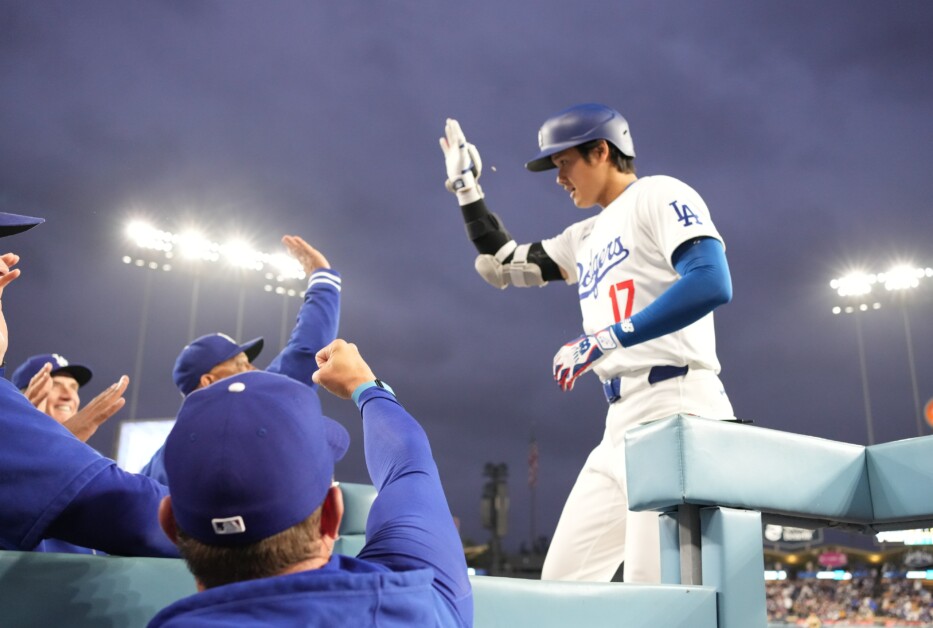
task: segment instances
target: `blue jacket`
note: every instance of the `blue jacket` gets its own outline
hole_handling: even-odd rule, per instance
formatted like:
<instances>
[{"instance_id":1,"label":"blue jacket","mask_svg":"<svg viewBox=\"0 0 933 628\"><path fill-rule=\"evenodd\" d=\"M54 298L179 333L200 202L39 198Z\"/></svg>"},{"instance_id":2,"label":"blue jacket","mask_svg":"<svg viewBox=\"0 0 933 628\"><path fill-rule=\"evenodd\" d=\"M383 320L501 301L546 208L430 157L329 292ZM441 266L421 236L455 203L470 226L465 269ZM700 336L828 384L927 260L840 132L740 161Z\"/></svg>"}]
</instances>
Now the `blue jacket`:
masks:
<instances>
[{"instance_id":1,"label":"blue jacket","mask_svg":"<svg viewBox=\"0 0 933 628\"><path fill-rule=\"evenodd\" d=\"M162 610L151 622L149 627L274 626L367 627L473 626L473 599L463 549L451 515L426 435L419 424L399 405L392 393L374 386L360 395L367 466L378 493L368 515L365 546L356 559L335 554L321 569L247 581L216 587L183 599Z\"/></svg>"}]
</instances>

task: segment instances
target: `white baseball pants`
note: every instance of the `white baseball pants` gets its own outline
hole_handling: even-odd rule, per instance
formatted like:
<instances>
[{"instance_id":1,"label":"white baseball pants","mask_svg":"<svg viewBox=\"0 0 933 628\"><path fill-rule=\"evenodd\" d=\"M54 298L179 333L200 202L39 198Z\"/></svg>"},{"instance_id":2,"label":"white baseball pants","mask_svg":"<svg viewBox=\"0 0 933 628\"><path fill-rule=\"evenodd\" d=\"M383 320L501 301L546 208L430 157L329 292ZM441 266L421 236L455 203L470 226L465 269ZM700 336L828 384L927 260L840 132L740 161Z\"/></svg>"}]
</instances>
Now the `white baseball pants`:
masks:
<instances>
[{"instance_id":1,"label":"white baseball pants","mask_svg":"<svg viewBox=\"0 0 933 628\"><path fill-rule=\"evenodd\" d=\"M542 580L609 581L624 560L624 581L629 582L654 583L660 582L660 550L658 514L653 512L633 512L628 510L624 449L624 433L639 424L677 414L694 414L705 418L725 420L734 418L732 406L717 375L710 370L690 369L686 375L649 385L646 371L622 378L620 386L621 399L609 407L603 439L588 457L565 504L543 566Z\"/></svg>"}]
</instances>

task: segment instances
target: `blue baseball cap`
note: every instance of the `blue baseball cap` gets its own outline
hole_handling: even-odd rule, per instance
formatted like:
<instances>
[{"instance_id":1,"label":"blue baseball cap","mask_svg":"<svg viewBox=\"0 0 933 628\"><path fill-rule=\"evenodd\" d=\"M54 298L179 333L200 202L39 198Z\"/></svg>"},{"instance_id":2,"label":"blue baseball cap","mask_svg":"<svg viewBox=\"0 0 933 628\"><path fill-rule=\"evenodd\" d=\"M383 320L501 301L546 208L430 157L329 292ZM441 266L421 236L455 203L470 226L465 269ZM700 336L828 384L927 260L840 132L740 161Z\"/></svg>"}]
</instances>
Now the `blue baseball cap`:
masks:
<instances>
[{"instance_id":1,"label":"blue baseball cap","mask_svg":"<svg viewBox=\"0 0 933 628\"><path fill-rule=\"evenodd\" d=\"M349 445L349 434L340 424L322 414L317 395L310 387L282 375L263 371L250 371L226 378L194 392L185 398L174 426L165 443L164 460L175 520L184 532L205 544L227 546L254 543L290 528L304 520L322 504L332 483L335 463L343 457Z\"/></svg>"},{"instance_id":2,"label":"blue baseball cap","mask_svg":"<svg viewBox=\"0 0 933 628\"><path fill-rule=\"evenodd\" d=\"M231 337L221 333L217 333L199 337L184 348L177 358L173 370L173 379L176 385L183 395L187 395L198 388L201 376L207 373L217 365L232 358L240 353L245 353L251 363L258 356L262 349L264 341L259 337L240 345Z\"/></svg>"},{"instance_id":3,"label":"blue baseball cap","mask_svg":"<svg viewBox=\"0 0 933 628\"><path fill-rule=\"evenodd\" d=\"M9 213L4 212L0 212L0 237L4 237L16 234L27 230L46 221L42 218L39 218Z\"/></svg>"},{"instance_id":4,"label":"blue baseball cap","mask_svg":"<svg viewBox=\"0 0 933 628\"><path fill-rule=\"evenodd\" d=\"M88 383L92 377L92 371L86 366L71 363L59 354L38 354L30 357L14 371L10 381L19 389L23 390L27 388L30 381L47 362L52 364L51 376L64 374L74 378L80 387Z\"/></svg>"}]
</instances>

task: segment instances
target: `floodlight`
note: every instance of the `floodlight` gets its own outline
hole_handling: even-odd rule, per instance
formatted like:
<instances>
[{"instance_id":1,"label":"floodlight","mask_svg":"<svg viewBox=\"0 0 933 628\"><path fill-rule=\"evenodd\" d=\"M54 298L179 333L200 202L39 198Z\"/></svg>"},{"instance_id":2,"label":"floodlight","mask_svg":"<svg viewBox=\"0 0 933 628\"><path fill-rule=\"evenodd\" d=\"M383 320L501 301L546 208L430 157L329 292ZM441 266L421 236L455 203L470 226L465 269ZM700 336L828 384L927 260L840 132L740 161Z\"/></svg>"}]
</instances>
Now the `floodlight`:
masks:
<instances>
[{"instance_id":1,"label":"floodlight","mask_svg":"<svg viewBox=\"0 0 933 628\"><path fill-rule=\"evenodd\" d=\"M882 276L886 290L902 290L915 288L919 286L919 278L923 276L923 270L919 268L920 274L917 273L918 269L910 267L905 265L901 265L891 269Z\"/></svg>"},{"instance_id":2,"label":"floodlight","mask_svg":"<svg viewBox=\"0 0 933 628\"><path fill-rule=\"evenodd\" d=\"M217 259L212 242L196 231L188 231L176 237L175 241L183 257L190 259L213 261Z\"/></svg>"},{"instance_id":3,"label":"floodlight","mask_svg":"<svg viewBox=\"0 0 933 628\"><path fill-rule=\"evenodd\" d=\"M229 264L235 267L254 270L260 270L262 267L261 257L262 253L256 250L244 241L236 240L227 243L220 247L224 257Z\"/></svg>"},{"instance_id":4,"label":"floodlight","mask_svg":"<svg viewBox=\"0 0 933 628\"><path fill-rule=\"evenodd\" d=\"M854 296L871 293L872 286L877 280L877 276L860 272L854 272L838 279L834 279L831 283L836 290L839 296Z\"/></svg>"},{"instance_id":5,"label":"floodlight","mask_svg":"<svg viewBox=\"0 0 933 628\"><path fill-rule=\"evenodd\" d=\"M302 279L305 275L303 268L297 260L291 257L281 253L277 253L268 256L266 261L285 279Z\"/></svg>"},{"instance_id":6,"label":"floodlight","mask_svg":"<svg viewBox=\"0 0 933 628\"><path fill-rule=\"evenodd\" d=\"M172 249L172 234L155 228L147 223L140 221L133 221L127 226L126 233L130 240L137 246L141 248L165 251Z\"/></svg>"},{"instance_id":7,"label":"floodlight","mask_svg":"<svg viewBox=\"0 0 933 628\"><path fill-rule=\"evenodd\" d=\"M900 263L885 272L876 274L858 271L830 280L830 286L844 302L832 308L832 314L876 311L882 308L881 294L870 300L863 296L871 294L874 284L883 285L886 291L897 295L904 324L908 358L916 415L918 435L923 435L918 388L914 362L911 331L907 305L909 292L920 287L921 282L929 283L929 279L933 277L933 267L919 267L906 263ZM860 325L856 316L856 330L858 341L867 419L869 430L869 444L872 444L872 420L867 388L867 377Z\"/></svg>"},{"instance_id":8,"label":"floodlight","mask_svg":"<svg viewBox=\"0 0 933 628\"><path fill-rule=\"evenodd\" d=\"M222 245L195 227L178 234L162 230L144 221L135 220L128 223L125 228L126 235L137 249L143 249L162 253L155 256L146 252L133 251L123 257L123 262L147 269L169 271L173 266L164 262L177 258L176 253L186 260L205 262L218 262L223 258L230 266L263 273L267 282L274 284L287 284L293 281L300 281L306 277L303 267L299 261L284 253L265 253L251 246L245 238L235 238ZM296 285L291 291L285 290L276 293L291 296L299 296L299 289Z\"/></svg>"}]
</instances>

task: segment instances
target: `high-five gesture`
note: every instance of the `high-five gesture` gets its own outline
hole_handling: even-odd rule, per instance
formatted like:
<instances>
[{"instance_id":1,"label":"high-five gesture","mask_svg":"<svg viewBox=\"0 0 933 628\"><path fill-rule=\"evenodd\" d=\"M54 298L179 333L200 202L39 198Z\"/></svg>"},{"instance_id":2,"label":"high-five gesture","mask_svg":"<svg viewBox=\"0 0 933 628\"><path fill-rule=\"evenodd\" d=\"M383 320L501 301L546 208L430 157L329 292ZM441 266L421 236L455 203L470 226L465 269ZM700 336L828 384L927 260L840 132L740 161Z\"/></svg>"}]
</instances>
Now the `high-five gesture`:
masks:
<instances>
[{"instance_id":1,"label":"high-five gesture","mask_svg":"<svg viewBox=\"0 0 933 628\"><path fill-rule=\"evenodd\" d=\"M282 237L282 242L291 256L295 258L302 266L306 274L310 276L315 271L321 269L329 269L330 265L322 253L313 247L300 237L292 235L286 235Z\"/></svg>"},{"instance_id":2,"label":"high-five gesture","mask_svg":"<svg viewBox=\"0 0 933 628\"><path fill-rule=\"evenodd\" d=\"M482 162L478 151L475 146L467 142L458 121L453 119L448 119L445 128L445 137L440 138L440 146L444 153L447 173L447 178L445 185L449 191L456 194L460 205L466 205L482 198L483 194L478 182L482 169Z\"/></svg>"}]
</instances>

